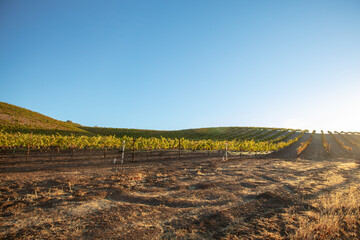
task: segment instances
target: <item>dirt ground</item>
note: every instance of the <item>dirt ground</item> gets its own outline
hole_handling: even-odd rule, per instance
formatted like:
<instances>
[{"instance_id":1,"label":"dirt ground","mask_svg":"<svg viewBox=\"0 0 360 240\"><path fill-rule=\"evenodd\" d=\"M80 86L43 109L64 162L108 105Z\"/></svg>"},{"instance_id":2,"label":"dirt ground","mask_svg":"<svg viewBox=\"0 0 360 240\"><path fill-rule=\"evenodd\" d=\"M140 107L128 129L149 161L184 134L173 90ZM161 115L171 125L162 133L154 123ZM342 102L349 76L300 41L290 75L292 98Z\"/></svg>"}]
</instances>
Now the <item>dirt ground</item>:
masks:
<instances>
[{"instance_id":1,"label":"dirt ground","mask_svg":"<svg viewBox=\"0 0 360 240\"><path fill-rule=\"evenodd\" d=\"M53 168L32 168L32 171L14 171L15 165L5 161L1 163L0 180L0 239L7 239L360 239L360 202L360 161L356 155L347 156L334 146L333 151L339 151L329 156L322 150L321 137L315 135L313 142L300 158L289 159L290 152L276 158L251 159L233 158L227 161L217 156L163 160L158 161L127 163L115 166L94 161L86 165L82 163ZM26 169L26 163L22 162L20 169ZM29 167L33 167L34 163L29 163Z\"/></svg>"}]
</instances>

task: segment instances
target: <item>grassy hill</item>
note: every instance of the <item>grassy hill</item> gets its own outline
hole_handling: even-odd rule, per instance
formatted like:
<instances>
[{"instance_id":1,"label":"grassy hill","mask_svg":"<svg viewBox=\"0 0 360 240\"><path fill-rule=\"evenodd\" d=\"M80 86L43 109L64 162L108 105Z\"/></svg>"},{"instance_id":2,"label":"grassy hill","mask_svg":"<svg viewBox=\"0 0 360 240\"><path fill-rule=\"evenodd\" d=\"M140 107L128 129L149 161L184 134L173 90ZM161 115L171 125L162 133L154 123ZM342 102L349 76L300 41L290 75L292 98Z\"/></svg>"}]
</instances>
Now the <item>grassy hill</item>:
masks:
<instances>
[{"instance_id":1,"label":"grassy hill","mask_svg":"<svg viewBox=\"0 0 360 240\"><path fill-rule=\"evenodd\" d=\"M87 136L100 135L105 136L114 135L118 137L126 136L135 137L153 137L182 138L197 140L204 139L221 140L244 139L254 139L259 140L273 136L277 136L281 134L285 134L291 129L267 128L241 127L220 127L202 128L168 131L152 130L113 128L88 127L69 122L60 121L30 110L6 103L0 101L0 130L7 132L14 132L50 134L58 133L62 135L67 135L71 134L80 135L89 135Z\"/></svg>"},{"instance_id":2,"label":"grassy hill","mask_svg":"<svg viewBox=\"0 0 360 240\"><path fill-rule=\"evenodd\" d=\"M109 128L91 127L87 127L81 126L80 128L94 134L99 135L105 136L114 135L118 137L126 136L135 137L155 137L178 138L182 138L196 140L206 139L219 140L226 140L241 139L245 137L244 139L251 139L256 137L256 136L268 134L271 135L271 133L276 134L276 132L286 131L289 129L266 128L244 127L221 127L199 128L194 129L174 130L170 131L150 130L133 129L117 128Z\"/></svg>"},{"instance_id":3,"label":"grassy hill","mask_svg":"<svg viewBox=\"0 0 360 240\"><path fill-rule=\"evenodd\" d=\"M69 122L65 122L57 120L33 111L10 104L2 102L0 102L0 129L4 131L34 132L35 133L59 133L68 134L72 133L77 134L89 134L84 130L77 127L80 125Z\"/></svg>"}]
</instances>

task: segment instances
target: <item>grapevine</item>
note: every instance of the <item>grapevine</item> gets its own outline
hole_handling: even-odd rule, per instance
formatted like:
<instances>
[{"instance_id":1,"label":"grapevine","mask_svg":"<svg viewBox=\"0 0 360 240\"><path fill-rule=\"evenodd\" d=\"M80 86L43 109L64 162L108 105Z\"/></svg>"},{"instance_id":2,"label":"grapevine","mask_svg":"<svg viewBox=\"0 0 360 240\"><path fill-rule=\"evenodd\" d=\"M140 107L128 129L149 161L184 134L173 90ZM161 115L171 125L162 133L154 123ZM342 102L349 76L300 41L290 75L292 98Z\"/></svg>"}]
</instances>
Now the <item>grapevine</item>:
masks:
<instances>
[{"instance_id":1,"label":"grapevine","mask_svg":"<svg viewBox=\"0 0 360 240\"><path fill-rule=\"evenodd\" d=\"M298 156L307 149L308 146L310 145L314 135L316 131L314 130L310 136L310 137L306 142L302 142L301 145L297 148L297 152Z\"/></svg>"},{"instance_id":2,"label":"grapevine","mask_svg":"<svg viewBox=\"0 0 360 240\"><path fill-rule=\"evenodd\" d=\"M332 132L328 131L328 132L335 140L343 149L351 153L352 153L352 148L344 144L344 142L343 142L335 136Z\"/></svg>"},{"instance_id":3,"label":"grapevine","mask_svg":"<svg viewBox=\"0 0 360 240\"><path fill-rule=\"evenodd\" d=\"M330 154L330 146L327 141L325 137L325 135L323 131L323 130L321 131L323 144L325 150L327 154Z\"/></svg>"},{"instance_id":4,"label":"grapevine","mask_svg":"<svg viewBox=\"0 0 360 240\"><path fill-rule=\"evenodd\" d=\"M354 141L354 139L350 136L346 134L341 134L340 137L341 135L342 139L346 140L346 141L355 146L360 147L360 144L358 142Z\"/></svg>"},{"instance_id":5,"label":"grapevine","mask_svg":"<svg viewBox=\"0 0 360 240\"><path fill-rule=\"evenodd\" d=\"M191 140L183 138L179 139L172 139L163 137L155 138L156 137L144 138L140 137L135 139L132 137L125 136L121 137L109 136L78 136L72 135L68 136L58 135L48 135L21 133L8 133L0 131L0 149L39 149L39 150L56 148L61 150L66 149L120 149L124 141L126 149L143 150L173 150L178 149L180 141L182 150L221 150L225 149L226 142L228 145L228 149L232 151L260 152L271 151L275 151L283 148L297 141L304 133L304 132L295 138L285 141L274 142L268 141L242 140L233 140L229 141L223 140L213 140L209 139L205 140Z\"/></svg>"}]
</instances>

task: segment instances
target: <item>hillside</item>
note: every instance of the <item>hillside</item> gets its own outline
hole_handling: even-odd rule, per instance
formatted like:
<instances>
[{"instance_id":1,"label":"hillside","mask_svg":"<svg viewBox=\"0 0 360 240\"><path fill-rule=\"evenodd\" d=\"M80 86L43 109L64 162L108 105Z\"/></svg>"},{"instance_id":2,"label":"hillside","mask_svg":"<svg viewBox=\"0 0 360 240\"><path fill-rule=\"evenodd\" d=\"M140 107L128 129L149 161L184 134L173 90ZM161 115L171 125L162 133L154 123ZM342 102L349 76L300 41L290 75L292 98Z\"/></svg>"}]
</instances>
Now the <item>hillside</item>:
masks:
<instances>
[{"instance_id":1,"label":"hillside","mask_svg":"<svg viewBox=\"0 0 360 240\"><path fill-rule=\"evenodd\" d=\"M79 133L83 134L87 133L86 131L77 127L78 125L73 123L60 121L41 114L33 111L10 104L2 102L0 102L0 130L9 131L29 132L44 133L56 133L54 132L63 133Z\"/></svg>"},{"instance_id":2,"label":"hillside","mask_svg":"<svg viewBox=\"0 0 360 240\"><path fill-rule=\"evenodd\" d=\"M258 140L271 136L278 135L284 135L294 130L290 129L270 128L242 127L217 127L201 128L178 130L167 131L153 130L131 129L121 128L109 128L91 127L87 127L81 126L80 128L96 135L108 136L113 135L117 137L129 136L137 138L140 137L155 137L178 138L182 138L196 140L206 139L219 140L249 139L253 139Z\"/></svg>"},{"instance_id":3,"label":"hillside","mask_svg":"<svg viewBox=\"0 0 360 240\"><path fill-rule=\"evenodd\" d=\"M13 132L51 134L57 133L63 135L75 134L76 135L85 135L92 136L96 135L107 136L115 135L117 137L129 136L138 138L141 137L154 137L183 138L197 140L205 139L220 140L247 139L264 140L268 138L274 138L278 136L286 135L293 131L292 129L269 128L243 127L218 127L202 128L178 130L169 131L117 128L86 127L70 122L63 122L33 111L10 104L2 102L0 102L0 130L7 132Z\"/></svg>"}]
</instances>

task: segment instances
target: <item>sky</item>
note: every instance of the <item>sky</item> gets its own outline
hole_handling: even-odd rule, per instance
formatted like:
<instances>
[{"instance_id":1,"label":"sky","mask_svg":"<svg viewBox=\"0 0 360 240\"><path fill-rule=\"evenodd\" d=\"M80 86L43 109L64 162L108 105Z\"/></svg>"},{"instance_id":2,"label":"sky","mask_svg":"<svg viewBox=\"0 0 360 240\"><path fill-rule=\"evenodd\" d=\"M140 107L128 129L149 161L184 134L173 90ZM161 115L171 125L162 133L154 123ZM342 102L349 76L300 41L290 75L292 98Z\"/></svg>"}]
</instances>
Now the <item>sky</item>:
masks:
<instances>
[{"instance_id":1,"label":"sky","mask_svg":"<svg viewBox=\"0 0 360 240\"><path fill-rule=\"evenodd\" d=\"M280 127L340 131L360 131L360 1L356 0L306 0L300 1L278 0L233 0L183 0L179 1L141 0L76 0L0 0L0 101L26 108L63 121L69 120L87 126L170 130L205 127L236 126Z\"/></svg>"}]
</instances>

